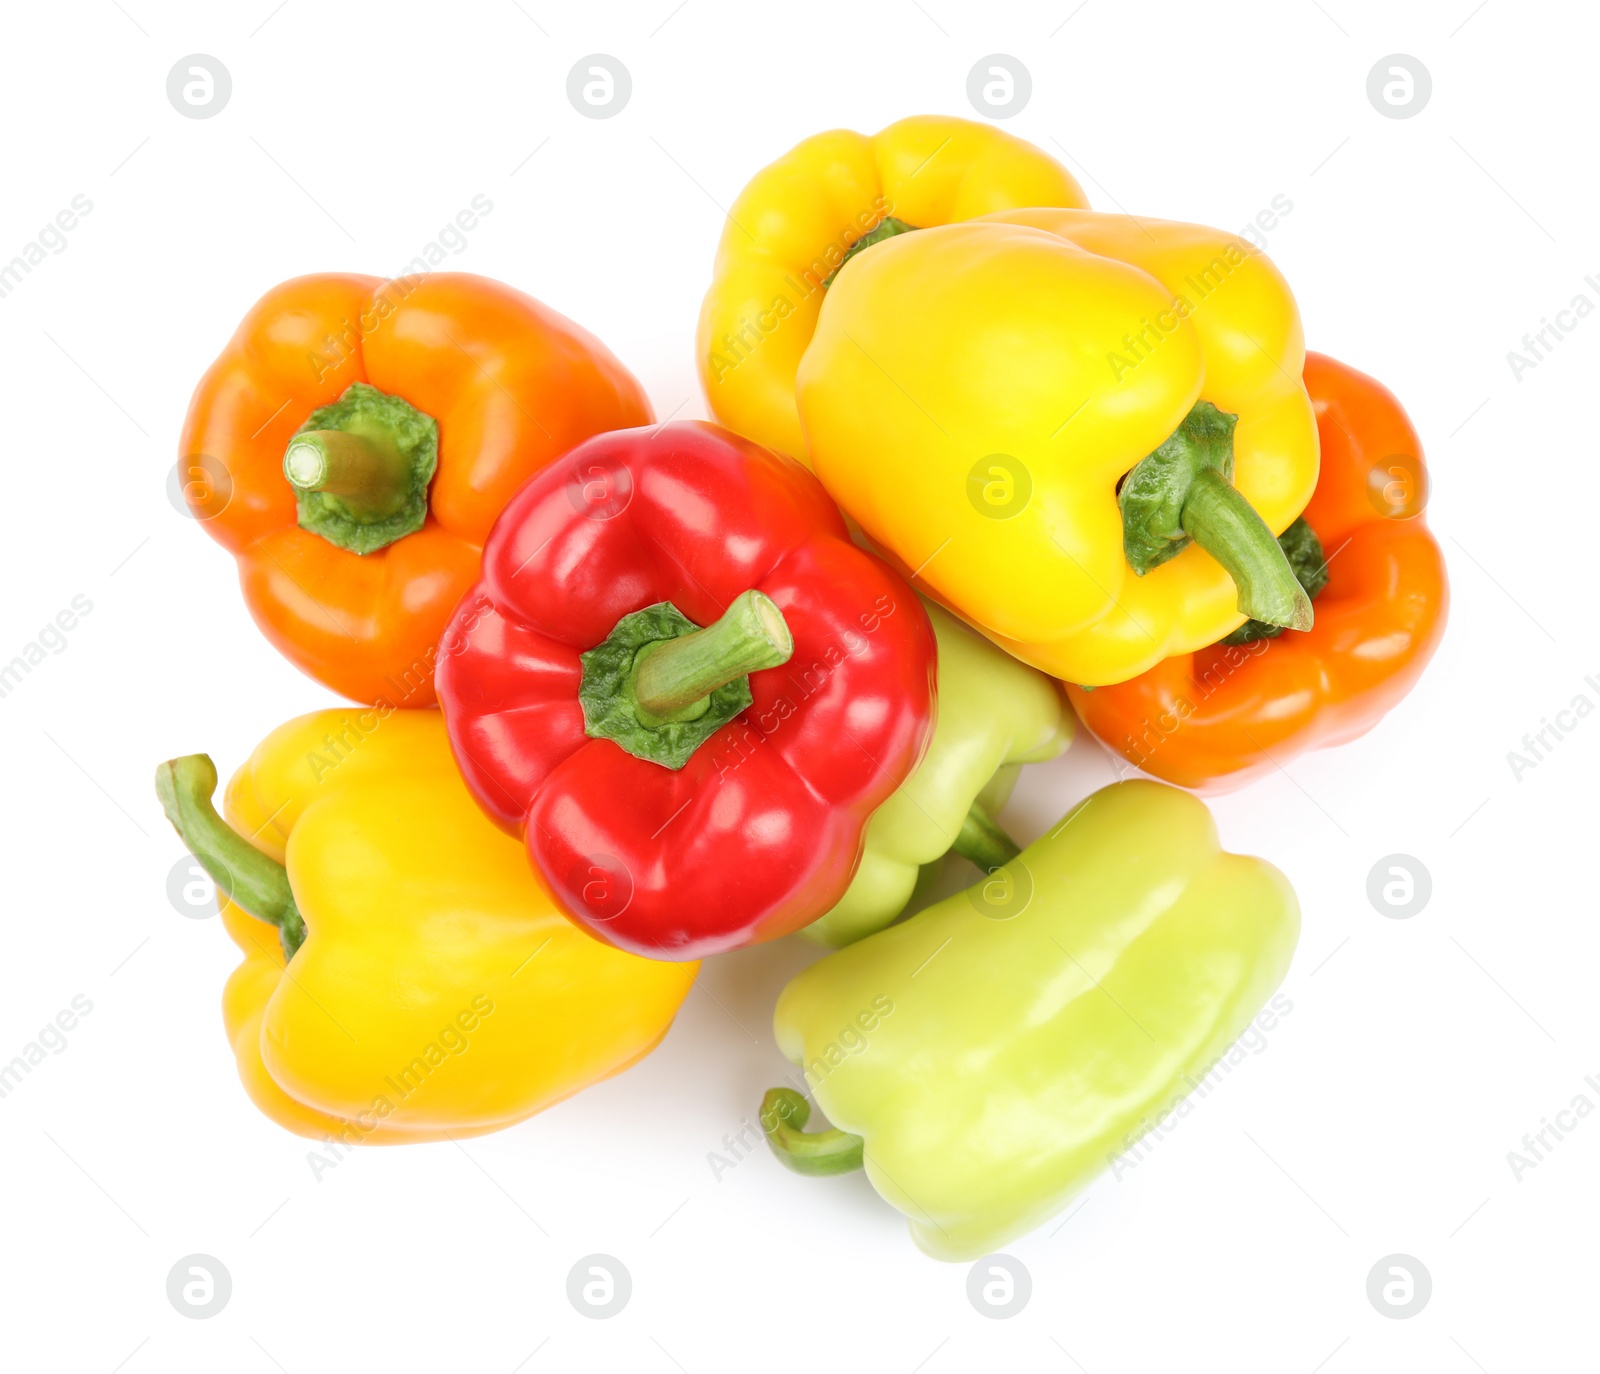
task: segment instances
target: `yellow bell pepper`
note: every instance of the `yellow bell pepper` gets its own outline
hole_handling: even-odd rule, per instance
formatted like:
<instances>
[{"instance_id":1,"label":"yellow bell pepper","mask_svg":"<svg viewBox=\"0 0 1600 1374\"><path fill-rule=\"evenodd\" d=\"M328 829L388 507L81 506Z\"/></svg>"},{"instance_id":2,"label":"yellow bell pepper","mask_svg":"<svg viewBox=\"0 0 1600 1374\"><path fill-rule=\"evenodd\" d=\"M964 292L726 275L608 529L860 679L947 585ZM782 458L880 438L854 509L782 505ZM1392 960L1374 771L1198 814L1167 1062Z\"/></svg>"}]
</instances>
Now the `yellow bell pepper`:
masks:
<instances>
[{"instance_id":1,"label":"yellow bell pepper","mask_svg":"<svg viewBox=\"0 0 1600 1374\"><path fill-rule=\"evenodd\" d=\"M1283 278L1267 258L1235 236L1203 227L1074 209L1025 209L895 236L858 254L835 279L797 373L798 403L813 468L842 507L931 594L1016 656L1062 679L1087 685L1120 683L1168 657L1209 646L1250 618L1305 629L1312 609L1275 539L1306 506L1318 478L1318 431L1302 378L1304 340L1297 307Z\"/></svg>"},{"instance_id":2,"label":"yellow bell pepper","mask_svg":"<svg viewBox=\"0 0 1600 1374\"><path fill-rule=\"evenodd\" d=\"M489 822L460 780L438 712L380 708L321 711L290 721L267 736L226 788L226 824L211 805L217 772L204 754L175 759L158 769L157 789L170 820L217 885L225 925L246 956L226 985L223 1017L245 1089L264 1114L297 1134L355 1145L461 1138L505 1127L637 1062L661 1040L691 985L698 965L649 961L605 946L568 922L530 873L522 845Z\"/></svg>"},{"instance_id":3,"label":"yellow bell pepper","mask_svg":"<svg viewBox=\"0 0 1600 1374\"><path fill-rule=\"evenodd\" d=\"M1021 206L1087 206L1083 191L1063 166L1037 148L987 125L955 118L922 116L902 120L871 136L839 129L807 138L751 180L732 207L717 252L713 281L701 310L697 343L698 366L710 409L725 426L804 462L806 452L795 407L795 370L811 339L830 279L858 243L871 242L902 227L925 228Z\"/></svg>"}]
</instances>

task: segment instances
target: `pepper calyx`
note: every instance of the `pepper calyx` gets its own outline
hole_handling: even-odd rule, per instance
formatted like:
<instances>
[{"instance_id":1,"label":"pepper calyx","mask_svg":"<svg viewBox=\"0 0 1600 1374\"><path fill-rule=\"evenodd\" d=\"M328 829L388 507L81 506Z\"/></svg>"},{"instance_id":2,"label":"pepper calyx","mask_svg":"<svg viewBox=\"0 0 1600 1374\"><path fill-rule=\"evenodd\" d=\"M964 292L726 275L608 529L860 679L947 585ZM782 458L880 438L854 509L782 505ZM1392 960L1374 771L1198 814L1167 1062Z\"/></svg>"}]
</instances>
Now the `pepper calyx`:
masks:
<instances>
[{"instance_id":1,"label":"pepper calyx","mask_svg":"<svg viewBox=\"0 0 1600 1374\"><path fill-rule=\"evenodd\" d=\"M219 779L213 762L206 754L193 754L166 761L157 768L156 791L164 812L181 839L221 892L250 915L277 926L286 960L292 959L307 935L284 865L254 847L219 816L211 800Z\"/></svg>"},{"instance_id":2,"label":"pepper calyx","mask_svg":"<svg viewBox=\"0 0 1600 1374\"><path fill-rule=\"evenodd\" d=\"M1197 402L1171 437L1127 472L1116 497L1123 517L1125 557L1136 575L1142 576L1181 553L1192 541L1208 551L1232 577L1238 592L1238 610L1268 625L1305 630L1313 625L1312 605L1280 546L1258 514L1232 484L1234 461L1232 436L1238 418L1203 400Z\"/></svg>"},{"instance_id":3,"label":"pepper calyx","mask_svg":"<svg viewBox=\"0 0 1600 1374\"><path fill-rule=\"evenodd\" d=\"M838 266L822 283L824 289L830 286L844 266L862 251L892 237L917 230L920 226L912 225L893 216L887 216L870 230L855 241L845 252Z\"/></svg>"},{"instance_id":4,"label":"pepper calyx","mask_svg":"<svg viewBox=\"0 0 1600 1374\"><path fill-rule=\"evenodd\" d=\"M763 1098L759 1118L769 1146L779 1161L794 1172L809 1176L828 1176L851 1172L864 1166L864 1142L862 1137L835 1128L807 1133L803 1129L809 1119L810 1105L802 1095L789 1088L773 1088Z\"/></svg>"},{"instance_id":5,"label":"pepper calyx","mask_svg":"<svg viewBox=\"0 0 1600 1374\"><path fill-rule=\"evenodd\" d=\"M698 627L670 602L660 602L622 617L603 642L580 656L582 676L578 695L589 737L609 739L636 757L675 770L683 768L702 743L753 703L748 674L789 660L794 642L779 608L763 593L752 589L741 594L712 626Z\"/></svg>"},{"instance_id":6,"label":"pepper calyx","mask_svg":"<svg viewBox=\"0 0 1600 1374\"><path fill-rule=\"evenodd\" d=\"M424 527L428 510L428 488L437 468L438 422L403 399L357 381L335 401L312 412L290 440L284 455L284 475L296 494L299 527L359 556L374 552Z\"/></svg>"},{"instance_id":7,"label":"pepper calyx","mask_svg":"<svg viewBox=\"0 0 1600 1374\"><path fill-rule=\"evenodd\" d=\"M1296 578L1308 597L1313 600L1324 590L1329 579L1328 565L1320 540L1304 517L1299 517L1279 536L1278 541ZM1217 643L1227 646L1244 645L1261 639L1278 638L1284 631L1284 627L1268 624L1252 618Z\"/></svg>"}]
</instances>

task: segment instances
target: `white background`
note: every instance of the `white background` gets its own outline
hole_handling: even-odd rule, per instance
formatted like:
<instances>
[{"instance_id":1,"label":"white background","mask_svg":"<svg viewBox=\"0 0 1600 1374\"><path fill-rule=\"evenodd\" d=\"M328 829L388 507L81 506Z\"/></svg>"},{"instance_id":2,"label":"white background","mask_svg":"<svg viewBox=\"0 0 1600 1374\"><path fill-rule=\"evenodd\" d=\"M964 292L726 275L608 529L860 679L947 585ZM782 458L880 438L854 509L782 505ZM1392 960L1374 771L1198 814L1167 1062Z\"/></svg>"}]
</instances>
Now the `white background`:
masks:
<instances>
[{"instance_id":1,"label":"white background","mask_svg":"<svg viewBox=\"0 0 1600 1374\"><path fill-rule=\"evenodd\" d=\"M1506 1371L1579 1366L1591 1357L1600 1120L1590 1117L1517 1182L1505 1156L1600 1074L1593 796L1600 718L1591 717L1518 782L1506 754L1596 676L1594 387L1600 318L1592 317L1518 382L1505 356L1597 275L1592 7L1297 0L1206 6L1149 3L760 5L694 0L593 6L538 0L416 5L82 3L7 7L0 103L5 155L0 261L82 193L94 210L0 305L5 406L2 661L81 593L94 611L0 706L6 885L0 1059L81 993L95 1010L0 1106L0 1362L15 1369L88 1371L577 1370L875 1369ZM271 726L332 699L276 656L247 619L228 556L168 503L164 487L191 388L250 303L280 278L317 270L396 271L480 192L495 206L449 266L508 280L593 329L646 381L659 415L702 416L690 342L723 212L750 173L810 133L936 111L968 115L967 71L996 51L1028 65L1034 95L1006 127L1068 161L1097 206L1240 228L1281 193L1294 203L1267 246L1297 291L1310 343L1387 380L1424 435L1455 600L1448 638L1417 693L1359 744L1310 757L1216 807L1228 847L1269 856L1291 876L1305 907L1289 1017L1137 1170L1093 1185L1078 1211L1009 1247L1033 1274L1031 1305L1002 1323L968 1305L965 1268L927 1260L862 1177L804 1181L759 1151L716 1182L707 1161L784 1068L768 1029L776 991L814 952L792 940L709 964L662 1049L640 1067L508 1132L473 1142L357 1152L316 1181L301 1140L257 1115L237 1083L217 1004L236 952L218 923L175 915L164 882L180 851L151 794L157 760L206 749L228 773ZM1114 770L1091 740L1028 778L1006 820L1029 839ZM1417 1256L1433 1275L1432 1302L1412 1320L1385 1319L1367 1302L1366 1273L1392 1251ZM612 1320L582 1318L564 1294L573 1261L599 1251L627 1264L634 1297ZM582 119L565 97L567 70L594 51L626 63L634 94L615 119ZM182 119L164 94L172 64L197 51L227 64L234 94L215 119ZM1370 867L1399 851L1432 872L1432 902L1412 920L1384 920L1364 896ZM1365 96L1368 69L1396 51L1427 64L1434 94L1415 119L1381 118ZM194 1251L221 1259L235 1288L219 1316L188 1321L166 1299L168 1268Z\"/></svg>"}]
</instances>

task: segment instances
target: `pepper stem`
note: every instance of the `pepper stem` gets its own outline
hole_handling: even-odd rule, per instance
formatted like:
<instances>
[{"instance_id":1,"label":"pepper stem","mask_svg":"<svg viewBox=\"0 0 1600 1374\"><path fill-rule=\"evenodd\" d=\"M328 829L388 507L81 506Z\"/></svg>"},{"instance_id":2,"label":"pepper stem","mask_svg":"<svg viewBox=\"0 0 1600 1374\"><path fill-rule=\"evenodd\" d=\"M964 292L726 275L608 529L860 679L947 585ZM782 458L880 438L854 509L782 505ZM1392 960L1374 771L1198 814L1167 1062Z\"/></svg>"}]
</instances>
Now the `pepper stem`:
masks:
<instances>
[{"instance_id":1,"label":"pepper stem","mask_svg":"<svg viewBox=\"0 0 1600 1374\"><path fill-rule=\"evenodd\" d=\"M991 873L1013 860L1021 853L1021 848L975 801L964 820L961 829L951 847L958 854L967 859L985 873Z\"/></svg>"},{"instance_id":2,"label":"pepper stem","mask_svg":"<svg viewBox=\"0 0 1600 1374\"><path fill-rule=\"evenodd\" d=\"M837 268L822 281L823 288L830 287L844 266L862 251L891 237L917 230L919 226L912 225L893 216L887 216L863 236L855 241L843 255Z\"/></svg>"},{"instance_id":3,"label":"pepper stem","mask_svg":"<svg viewBox=\"0 0 1600 1374\"><path fill-rule=\"evenodd\" d=\"M1327 585L1330 574L1322 545L1314 530L1303 516L1297 518L1278 538L1278 542L1307 597L1314 601ZM1281 636L1285 627L1251 619L1220 640L1219 644L1233 646Z\"/></svg>"},{"instance_id":4,"label":"pepper stem","mask_svg":"<svg viewBox=\"0 0 1600 1374\"><path fill-rule=\"evenodd\" d=\"M214 881L218 889L249 914L277 926L286 959L292 958L307 934L288 879L286 868L250 844L219 816L211 800L219 779L213 761L203 753L171 759L157 767L156 792L166 815L190 852Z\"/></svg>"},{"instance_id":5,"label":"pepper stem","mask_svg":"<svg viewBox=\"0 0 1600 1374\"><path fill-rule=\"evenodd\" d=\"M352 519L367 522L385 519L405 507L410 493L411 465L392 441L342 430L326 429L297 433L285 452L284 473L297 492L321 492L337 498Z\"/></svg>"},{"instance_id":6,"label":"pepper stem","mask_svg":"<svg viewBox=\"0 0 1600 1374\"><path fill-rule=\"evenodd\" d=\"M763 593L751 588L736 598L716 623L689 634L643 646L635 658L632 687L638 719L647 726L696 720L709 710L711 692L752 672L783 664L793 652L793 638L777 605Z\"/></svg>"},{"instance_id":7,"label":"pepper stem","mask_svg":"<svg viewBox=\"0 0 1600 1374\"><path fill-rule=\"evenodd\" d=\"M828 1176L851 1172L863 1167L864 1143L862 1137L834 1128L807 1134L803 1129L810 1116L810 1105L802 1095L788 1088L773 1088L763 1098L759 1118L769 1146L780 1162L793 1171L808 1176Z\"/></svg>"},{"instance_id":8,"label":"pepper stem","mask_svg":"<svg viewBox=\"0 0 1600 1374\"><path fill-rule=\"evenodd\" d=\"M1222 565L1236 585L1238 610L1251 619L1268 625L1301 630L1311 629L1314 616L1311 601L1297 578L1276 538L1239 491L1214 469L1205 469L1196 474L1183 508L1183 528Z\"/></svg>"},{"instance_id":9,"label":"pepper stem","mask_svg":"<svg viewBox=\"0 0 1600 1374\"><path fill-rule=\"evenodd\" d=\"M364 382L355 382L334 402L313 410L286 446L282 471L295 494L299 526L341 549L360 555L371 554L424 527L428 512L428 489L437 467L439 432L437 422L399 396L387 394Z\"/></svg>"},{"instance_id":10,"label":"pepper stem","mask_svg":"<svg viewBox=\"0 0 1600 1374\"><path fill-rule=\"evenodd\" d=\"M1271 625L1307 631L1314 623L1311 603L1273 534L1232 483L1234 459L1232 440L1237 417L1199 400L1172 435L1125 476L1117 496L1123 519L1125 557L1138 577L1179 554L1192 541L1208 551L1232 577L1237 590L1237 608L1249 618Z\"/></svg>"}]
</instances>

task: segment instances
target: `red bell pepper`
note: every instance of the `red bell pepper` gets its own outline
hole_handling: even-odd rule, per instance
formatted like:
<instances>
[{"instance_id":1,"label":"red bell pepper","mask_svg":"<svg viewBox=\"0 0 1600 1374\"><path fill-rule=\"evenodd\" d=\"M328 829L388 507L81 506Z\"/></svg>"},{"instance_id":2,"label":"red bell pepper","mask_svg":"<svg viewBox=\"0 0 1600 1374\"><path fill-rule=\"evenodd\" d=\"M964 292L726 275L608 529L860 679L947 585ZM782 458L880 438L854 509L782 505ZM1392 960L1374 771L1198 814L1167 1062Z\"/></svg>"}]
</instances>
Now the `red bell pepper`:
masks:
<instances>
[{"instance_id":1,"label":"red bell pepper","mask_svg":"<svg viewBox=\"0 0 1600 1374\"><path fill-rule=\"evenodd\" d=\"M688 422L598 435L531 479L505 508L486 544L480 583L462 602L440 645L435 681L457 762L480 803L501 826L524 836L532 862L567 915L612 946L653 957L685 960L788 934L834 906L853 876L868 818L916 766L932 728L936 642L918 599L898 573L854 545L824 489L801 465L709 424Z\"/></svg>"}]
</instances>

